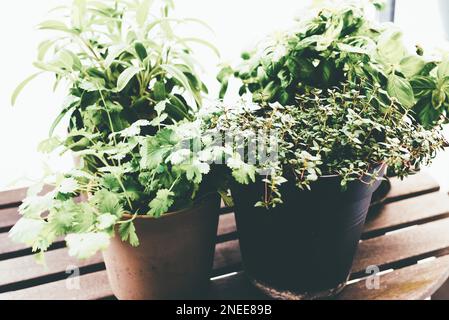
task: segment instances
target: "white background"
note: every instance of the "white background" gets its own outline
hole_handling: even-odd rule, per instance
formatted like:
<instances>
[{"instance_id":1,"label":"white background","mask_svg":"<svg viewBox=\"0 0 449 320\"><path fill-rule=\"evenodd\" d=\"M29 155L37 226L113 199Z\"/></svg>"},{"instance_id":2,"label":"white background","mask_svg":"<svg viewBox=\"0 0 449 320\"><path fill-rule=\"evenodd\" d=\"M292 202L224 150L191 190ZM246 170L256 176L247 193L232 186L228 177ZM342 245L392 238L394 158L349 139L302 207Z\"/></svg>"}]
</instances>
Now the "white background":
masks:
<instances>
[{"instance_id":1,"label":"white background","mask_svg":"<svg viewBox=\"0 0 449 320\"><path fill-rule=\"evenodd\" d=\"M32 64L35 58L37 43L49 36L45 32L37 31L34 26L46 18L46 12L53 7L68 2L68 0L3 0L0 14L0 189L29 183L24 178L38 178L42 172L42 162L47 159L36 151L37 144L47 137L48 128L57 114L64 95L64 89L53 94L51 77L45 76L32 83L23 93L14 109L10 104L10 96L16 85L34 71ZM289 25L293 18L308 1L288 0L271 1L267 0L176 0L178 15L200 18L207 22L215 31L215 35L210 37L223 53L221 60L231 62L237 60L244 49L251 46L266 34ZM399 0L396 19L406 32L408 38L425 45L444 46L444 33L437 0ZM443 154L436 163L431 171L444 187L449 185L449 169L444 170L449 165L449 155ZM200 52L199 56L208 74L207 80L210 87L215 88L217 84L213 80L216 73L216 65L220 62L207 52ZM50 164L53 169L70 167L72 158L68 157L50 160Z\"/></svg>"}]
</instances>

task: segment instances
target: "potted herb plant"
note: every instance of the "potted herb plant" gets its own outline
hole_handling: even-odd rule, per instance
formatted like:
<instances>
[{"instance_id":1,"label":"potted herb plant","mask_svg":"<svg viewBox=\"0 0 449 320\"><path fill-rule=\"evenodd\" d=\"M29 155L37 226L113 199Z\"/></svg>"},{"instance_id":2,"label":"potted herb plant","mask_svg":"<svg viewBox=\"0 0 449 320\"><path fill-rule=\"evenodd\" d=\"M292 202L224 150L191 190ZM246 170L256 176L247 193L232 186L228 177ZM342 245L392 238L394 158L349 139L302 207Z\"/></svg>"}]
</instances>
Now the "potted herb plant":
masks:
<instances>
[{"instance_id":1,"label":"potted herb plant","mask_svg":"<svg viewBox=\"0 0 449 320\"><path fill-rule=\"evenodd\" d=\"M449 110L449 61L447 55L440 57L428 53L420 46L416 46L416 51L409 50L404 40L402 30L390 23L381 23L364 17L364 7L355 5L325 1L325 7L318 6L311 19L302 19L297 26L277 39L273 37L262 44L258 51L243 53L244 61L238 69L226 67L221 71L218 78L222 84L221 97L225 95L230 76L234 75L243 82L240 93L251 92L255 102L279 102L283 104L292 104L297 93L308 87L327 89L343 81L364 78L370 83L378 84L403 105L413 111L415 120L427 128L437 127L448 122L447 114ZM374 203L381 203L390 189L390 180L386 179L374 196ZM382 1L371 1L380 10ZM389 176L394 175L394 170L389 170Z\"/></svg>"},{"instance_id":2,"label":"potted herb plant","mask_svg":"<svg viewBox=\"0 0 449 320\"><path fill-rule=\"evenodd\" d=\"M10 232L11 239L30 245L40 259L53 242L65 236L71 255L83 259L103 250L112 291L120 299L167 299L191 296L208 285L213 260L220 202L211 166L192 152L177 153L179 142L196 132L193 120L201 102L201 96L207 89L196 72L197 68L190 46L194 42L209 45L206 41L192 37L183 38L176 35L175 28L198 20L192 19L183 20L171 18L168 14L173 5L172 1L94 1L74 0L72 6L60 8L67 19L52 20L41 23L40 28L56 31L56 38L41 43L36 68L55 74L56 83L65 82L69 88L67 100L50 131L50 138L41 144L40 149L45 152L73 152L81 161L81 166L69 172L51 174L30 190L20 209L22 217ZM69 119L68 133L63 139L54 135L54 129L64 117ZM28 82L36 77L38 73L24 81L13 94L13 102ZM54 190L44 195L39 194L44 184L54 186Z\"/></svg>"},{"instance_id":3,"label":"potted herb plant","mask_svg":"<svg viewBox=\"0 0 449 320\"><path fill-rule=\"evenodd\" d=\"M288 299L303 299L328 297L341 291L346 284L372 196L384 174L386 166L401 178L413 172L423 164L427 164L444 143L438 130L426 127L416 120L413 110L416 100L409 77L428 72L421 69L427 67L418 55L407 56L397 44L399 35L391 25L377 26L367 18L363 9L355 4L322 7L310 18L300 21L296 27L264 42L253 53L244 53L242 65L235 70L227 66L219 75L225 93L229 79L233 74L242 81L240 96L248 95L256 106L225 109L209 122L210 126L220 131L242 133L243 137L235 147L233 155L227 162L235 181L231 186L244 265L247 274L256 286L272 297ZM239 150L250 150L253 143L249 132L268 132L275 142L266 149L277 156L262 158L259 152L242 156Z\"/></svg>"}]
</instances>

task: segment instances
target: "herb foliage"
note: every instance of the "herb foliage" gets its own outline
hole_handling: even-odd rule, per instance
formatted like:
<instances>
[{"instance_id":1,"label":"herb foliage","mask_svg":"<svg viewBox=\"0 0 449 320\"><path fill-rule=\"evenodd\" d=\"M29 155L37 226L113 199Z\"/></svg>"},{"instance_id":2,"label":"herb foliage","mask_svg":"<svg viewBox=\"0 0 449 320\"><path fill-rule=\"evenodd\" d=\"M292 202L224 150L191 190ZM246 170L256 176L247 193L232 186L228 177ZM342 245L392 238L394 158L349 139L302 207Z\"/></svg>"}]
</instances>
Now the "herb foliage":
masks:
<instances>
[{"instance_id":1,"label":"herb foliage","mask_svg":"<svg viewBox=\"0 0 449 320\"><path fill-rule=\"evenodd\" d=\"M46 21L40 24L41 29L55 31L55 37L42 43L39 48L38 59L34 65L41 70L55 75L56 83L65 82L69 88L69 94L60 114L50 130L50 138L39 145L42 152L72 152L81 159L82 166L69 172L50 174L30 190L20 209L21 219L10 232L11 239L30 245L39 257L60 237L65 237L71 254L80 258L86 258L107 247L110 239L118 229L120 238L134 246L140 245L134 222L138 215L147 215L157 218L172 210L188 208L198 199L215 188L208 186L214 182L205 177L212 169L207 162L195 156L195 161L187 162L174 153L180 140L188 138L195 130L195 115L202 103L202 95L208 91L197 72L198 65L193 56L191 45L197 43L216 49L204 39L179 37L175 31L187 23L203 23L195 19L177 19L168 15L174 4L171 0L94 1L86 0L74 0L72 6L54 9L61 14L59 19ZM70 121L67 135L61 138L54 135L54 129L66 116ZM30 77L19 85L12 98L14 102L27 83L35 78L39 73ZM52 185L54 190L42 196L43 185ZM85 200L77 201L80 195L84 195Z\"/></svg>"},{"instance_id":2,"label":"herb foliage","mask_svg":"<svg viewBox=\"0 0 449 320\"><path fill-rule=\"evenodd\" d=\"M387 89L389 96L398 100L405 107L412 109L415 113L415 118L426 127L431 127L447 120L446 115L449 109L449 62L447 58L425 57L423 48L417 46L415 53L408 50L404 42L401 30L391 23L381 24L366 17L365 7L353 1L323 2L326 4L317 10L316 14L309 18L303 18L290 30L277 34L262 41L254 51L242 54L243 62L236 69L226 66L219 74L218 79L222 84L221 97L224 97L230 78L234 75L243 82L240 92L241 96L250 91L254 101L258 103L269 103L278 102L285 106L295 104L295 96L306 93L308 88L328 89L349 82L363 81ZM379 7L379 3L375 2L374 6Z\"/></svg>"}]
</instances>

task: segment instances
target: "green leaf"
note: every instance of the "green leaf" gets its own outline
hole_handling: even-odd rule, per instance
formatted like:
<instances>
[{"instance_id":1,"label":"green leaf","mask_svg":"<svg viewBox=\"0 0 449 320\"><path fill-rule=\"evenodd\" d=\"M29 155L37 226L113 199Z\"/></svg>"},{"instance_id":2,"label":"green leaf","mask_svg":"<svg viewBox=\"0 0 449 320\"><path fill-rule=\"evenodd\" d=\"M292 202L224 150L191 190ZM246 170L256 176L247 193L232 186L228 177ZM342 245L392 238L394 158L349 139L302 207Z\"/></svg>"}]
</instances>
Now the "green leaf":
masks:
<instances>
[{"instance_id":1,"label":"green leaf","mask_svg":"<svg viewBox=\"0 0 449 320\"><path fill-rule=\"evenodd\" d=\"M61 31L67 33L77 33L74 31L67 27L67 25L60 21L54 20L50 20L43 22L38 25L38 28L42 30L46 30Z\"/></svg>"},{"instance_id":2,"label":"green leaf","mask_svg":"<svg viewBox=\"0 0 449 320\"><path fill-rule=\"evenodd\" d=\"M174 144L173 139L173 132L170 130L162 130L158 132L157 137L147 137L143 142L140 149L141 160L140 163L141 168L145 169L152 170L158 167L163 161L167 153L171 152Z\"/></svg>"},{"instance_id":3,"label":"green leaf","mask_svg":"<svg viewBox=\"0 0 449 320\"><path fill-rule=\"evenodd\" d=\"M119 45L113 46L108 49L108 54L105 60L105 64L104 62L106 68L109 68L118 56L125 51L126 47L126 46L121 44Z\"/></svg>"},{"instance_id":4,"label":"green leaf","mask_svg":"<svg viewBox=\"0 0 449 320\"><path fill-rule=\"evenodd\" d=\"M101 189L95 193L91 200L97 207L99 212L105 214L109 213L121 218L124 212L123 206L121 205L120 198L118 194L104 189Z\"/></svg>"},{"instance_id":5,"label":"green leaf","mask_svg":"<svg viewBox=\"0 0 449 320\"><path fill-rule=\"evenodd\" d=\"M32 246L39 237L45 226L45 221L40 219L21 218L9 232L9 237L12 241L26 244Z\"/></svg>"},{"instance_id":6,"label":"green leaf","mask_svg":"<svg viewBox=\"0 0 449 320\"><path fill-rule=\"evenodd\" d=\"M422 71L426 64L425 60L421 57L412 55L414 56L409 56L401 60L400 65L400 71L408 78L414 77Z\"/></svg>"},{"instance_id":7,"label":"green leaf","mask_svg":"<svg viewBox=\"0 0 449 320\"><path fill-rule=\"evenodd\" d=\"M42 153L49 154L53 152L55 150L62 145L62 141L59 138L55 137L51 137L41 142L38 147L38 151Z\"/></svg>"},{"instance_id":8,"label":"green leaf","mask_svg":"<svg viewBox=\"0 0 449 320\"><path fill-rule=\"evenodd\" d=\"M74 102L70 105L64 109L62 111L57 117L52 124L49 131L49 137L52 137L56 128L64 117L75 109L75 104L79 102L77 101L75 102Z\"/></svg>"},{"instance_id":9,"label":"green leaf","mask_svg":"<svg viewBox=\"0 0 449 320\"><path fill-rule=\"evenodd\" d=\"M110 228L115 225L115 224L117 221L117 216L107 213L107 214L100 215L97 219L98 223L97 224L97 228L100 230L105 230Z\"/></svg>"},{"instance_id":10,"label":"green leaf","mask_svg":"<svg viewBox=\"0 0 449 320\"><path fill-rule=\"evenodd\" d=\"M20 83L14 91L12 95L11 102L12 106L14 106L16 102L17 98L26 86L33 80L38 76L44 72L38 72L25 79L24 81Z\"/></svg>"},{"instance_id":11,"label":"green leaf","mask_svg":"<svg viewBox=\"0 0 449 320\"><path fill-rule=\"evenodd\" d=\"M247 164L240 160L236 158L230 158L227 163L228 167L232 169L232 175L238 183L246 185L250 184L251 182L255 182L256 167L252 165Z\"/></svg>"},{"instance_id":12,"label":"green leaf","mask_svg":"<svg viewBox=\"0 0 449 320\"><path fill-rule=\"evenodd\" d=\"M107 249L110 243L110 237L107 233L103 232L99 232L97 233L69 234L66 238L67 245L69 248L69 255L73 257L77 257L79 259L87 259L95 255L98 251Z\"/></svg>"},{"instance_id":13,"label":"green leaf","mask_svg":"<svg viewBox=\"0 0 449 320\"><path fill-rule=\"evenodd\" d=\"M135 49L138 57L142 62L147 58L148 54L146 49L143 45L143 44L138 42L136 43L135 44Z\"/></svg>"},{"instance_id":14,"label":"green leaf","mask_svg":"<svg viewBox=\"0 0 449 320\"><path fill-rule=\"evenodd\" d=\"M174 193L167 189L162 189L157 192L156 198L151 201L149 205L150 209L149 214L150 215L154 217L159 217L164 214L167 213L170 208L174 203L174 200L171 198L175 196L175 194Z\"/></svg>"},{"instance_id":15,"label":"green leaf","mask_svg":"<svg viewBox=\"0 0 449 320\"><path fill-rule=\"evenodd\" d=\"M435 109L439 109L442 106L446 99L446 92L445 94L444 90L434 90L432 94L432 104Z\"/></svg>"},{"instance_id":16,"label":"green leaf","mask_svg":"<svg viewBox=\"0 0 449 320\"><path fill-rule=\"evenodd\" d=\"M166 99L167 95L165 83L164 83L161 81L157 81L154 86L153 89L154 96L157 101L161 101L165 99Z\"/></svg>"},{"instance_id":17,"label":"green leaf","mask_svg":"<svg viewBox=\"0 0 449 320\"><path fill-rule=\"evenodd\" d=\"M378 46L378 53L380 57L382 62L385 64L399 65L402 60L405 56L407 52L403 42L403 33L396 29L392 28L380 35Z\"/></svg>"},{"instance_id":18,"label":"green leaf","mask_svg":"<svg viewBox=\"0 0 449 320\"><path fill-rule=\"evenodd\" d=\"M79 29L79 30L83 30L85 22L87 10L87 7L86 0L75 0L73 1L72 10L72 21L73 27Z\"/></svg>"},{"instance_id":19,"label":"green leaf","mask_svg":"<svg viewBox=\"0 0 449 320\"><path fill-rule=\"evenodd\" d=\"M72 194L76 192L78 190L79 186L77 181L73 178L67 178L63 180L62 180L57 188L57 190L59 193L68 194Z\"/></svg>"},{"instance_id":20,"label":"green leaf","mask_svg":"<svg viewBox=\"0 0 449 320\"><path fill-rule=\"evenodd\" d=\"M19 213L25 217L30 218L40 218L43 213L49 210L53 206L54 196L54 192L50 192L42 196L34 196L27 198L25 198L19 208Z\"/></svg>"},{"instance_id":21,"label":"green leaf","mask_svg":"<svg viewBox=\"0 0 449 320\"><path fill-rule=\"evenodd\" d=\"M388 79L388 84L387 88L388 94L392 97L396 98L404 106L410 108L415 104L415 100L413 91L412 87L409 82L405 79L394 74L392 74Z\"/></svg>"},{"instance_id":22,"label":"green leaf","mask_svg":"<svg viewBox=\"0 0 449 320\"><path fill-rule=\"evenodd\" d=\"M410 83L413 89L414 93L417 98L419 98L423 96L436 89L436 84L432 77L418 76L416 76L411 79Z\"/></svg>"},{"instance_id":23,"label":"green leaf","mask_svg":"<svg viewBox=\"0 0 449 320\"><path fill-rule=\"evenodd\" d=\"M45 57L49 49L55 44L55 40L46 40L42 42L41 42L38 47L38 58L36 58L40 61L44 60Z\"/></svg>"},{"instance_id":24,"label":"green leaf","mask_svg":"<svg viewBox=\"0 0 449 320\"><path fill-rule=\"evenodd\" d=\"M149 15L150 9L153 3L153 0L141 0L139 5L136 11L136 19L139 26L142 27L144 26L147 20Z\"/></svg>"},{"instance_id":25,"label":"green leaf","mask_svg":"<svg viewBox=\"0 0 449 320\"><path fill-rule=\"evenodd\" d=\"M180 165L180 168L185 171L186 175L186 178L196 184L200 184L201 183L203 179L203 175L209 174L210 170L210 165L206 163L200 162L200 161L196 159L194 160L188 162L190 163Z\"/></svg>"},{"instance_id":26,"label":"green leaf","mask_svg":"<svg viewBox=\"0 0 449 320\"><path fill-rule=\"evenodd\" d=\"M188 38L179 38L177 42L185 44L187 44L190 42L192 42L200 44L209 48L218 56L216 57L221 57L220 52L217 47L214 46L214 45L207 41L199 38L190 37Z\"/></svg>"},{"instance_id":27,"label":"green leaf","mask_svg":"<svg viewBox=\"0 0 449 320\"><path fill-rule=\"evenodd\" d=\"M200 95L198 91L193 90L188 79L184 73L174 66L166 64L159 66L174 78L181 83L181 84L194 98L199 105L201 105L202 100Z\"/></svg>"},{"instance_id":28,"label":"green leaf","mask_svg":"<svg viewBox=\"0 0 449 320\"><path fill-rule=\"evenodd\" d=\"M122 224L119 229L119 233L122 241L125 242L129 241L130 245L134 247L138 247L140 244L136 231L135 226L133 222L129 222Z\"/></svg>"},{"instance_id":29,"label":"green leaf","mask_svg":"<svg viewBox=\"0 0 449 320\"><path fill-rule=\"evenodd\" d=\"M116 91L119 92L123 91L128 84L134 76L136 76L141 70L141 68L133 66L127 69L121 74L120 75L117 82L117 87Z\"/></svg>"},{"instance_id":30,"label":"green leaf","mask_svg":"<svg viewBox=\"0 0 449 320\"><path fill-rule=\"evenodd\" d=\"M228 89L230 79L234 73L234 70L229 66L224 66L220 71L217 76L217 79L221 84L219 96L219 99L224 99Z\"/></svg>"},{"instance_id":31,"label":"green leaf","mask_svg":"<svg viewBox=\"0 0 449 320\"><path fill-rule=\"evenodd\" d=\"M437 75L439 79L442 79L449 76L449 60L444 60L439 66L438 64L437 71Z\"/></svg>"}]
</instances>

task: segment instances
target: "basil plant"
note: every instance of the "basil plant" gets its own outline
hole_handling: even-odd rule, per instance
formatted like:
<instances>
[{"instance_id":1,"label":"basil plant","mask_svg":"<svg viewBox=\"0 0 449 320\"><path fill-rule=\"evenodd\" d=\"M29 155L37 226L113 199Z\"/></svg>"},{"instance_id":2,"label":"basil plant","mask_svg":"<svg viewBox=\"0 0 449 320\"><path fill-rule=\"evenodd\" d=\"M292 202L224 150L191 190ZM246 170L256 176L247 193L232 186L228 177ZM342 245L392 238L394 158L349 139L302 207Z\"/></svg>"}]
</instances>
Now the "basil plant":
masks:
<instances>
[{"instance_id":1,"label":"basil plant","mask_svg":"<svg viewBox=\"0 0 449 320\"><path fill-rule=\"evenodd\" d=\"M422 47L417 46L415 51L409 50L404 41L402 31L392 23L380 23L367 17L366 6L361 5L362 1L324 1L324 5L313 11L310 17L304 16L289 30L277 34L262 41L254 51L243 53L241 65L236 68L226 66L217 77L222 84L221 98L226 92L229 80L234 75L242 81L240 95L250 92L254 101L263 104L277 102L286 105L294 104L296 95L304 93L310 88L327 89L334 87L341 87L342 83L362 80L386 89L390 97L394 98L405 107L412 110L417 121L427 127L437 126L442 122L447 122L446 114L449 110L449 61L448 56L439 57L426 55ZM375 1L371 3L379 8L379 3Z\"/></svg>"},{"instance_id":2,"label":"basil plant","mask_svg":"<svg viewBox=\"0 0 449 320\"><path fill-rule=\"evenodd\" d=\"M251 157L257 161L244 164L245 158L230 160L228 164L237 183L248 184L257 182L256 173L262 172L266 191L258 205L269 208L282 203L282 185L288 182L293 183L300 189L310 189L321 176L339 175L343 191L352 182L367 175L379 180L379 167L384 164L396 175L402 178L428 164L446 144L439 130L449 106L449 60L426 59L420 46L414 53L406 49L401 31L392 24L381 24L368 18L365 7L356 1L324 1L324 5L312 10L310 17L304 16L291 29L264 40L251 52L242 53L242 63L237 67L225 66L217 76L222 85L221 98L225 95L232 76L241 81L239 94L244 102L243 108L224 108L211 122L212 128L233 132L273 132L277 142L274 150L278 157L261 162L258 154ZM249 148L252 142L241 138L242 143L234 150Z\"/></svg>"}]
</instances>

